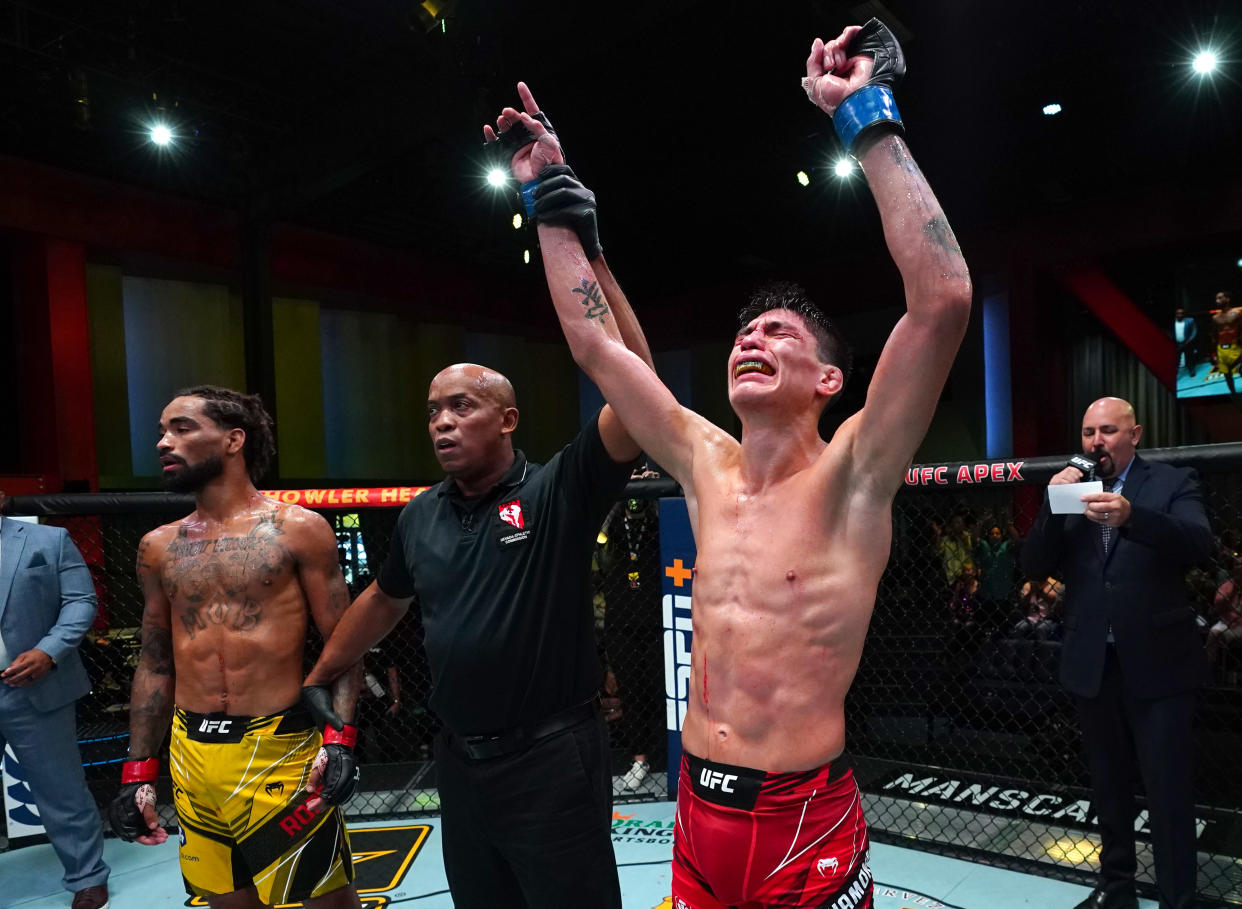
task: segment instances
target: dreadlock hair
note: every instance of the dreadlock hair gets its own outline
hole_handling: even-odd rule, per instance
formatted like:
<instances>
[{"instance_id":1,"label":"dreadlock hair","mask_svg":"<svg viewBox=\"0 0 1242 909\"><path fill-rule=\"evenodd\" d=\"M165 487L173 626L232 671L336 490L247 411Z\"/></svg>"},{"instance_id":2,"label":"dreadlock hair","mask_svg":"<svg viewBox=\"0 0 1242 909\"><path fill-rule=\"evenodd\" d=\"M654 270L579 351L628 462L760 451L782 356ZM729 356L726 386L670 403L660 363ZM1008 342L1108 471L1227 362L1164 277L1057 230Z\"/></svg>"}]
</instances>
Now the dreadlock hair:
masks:
<instances>
[{"instance_id":1,"label":"dreadlock hair","mask_svg":"<svg viewBox=\"0 0 1242 909\"><path fill-rule=\"evenodd\" d=\"M224 387L211 385L199 385L180 390L175 396L192 396L204 400L203 413L225 430L240 429L246 432L243 453L248 473L252 482L256 484L265 476L274 459L276 451L272 419L264 407L259 394L248 395Z\"/></svg>"},{"instance_id":2,"label":"dreadlock hair","mask_svg":"<svg viewBox=\"0 0 1242 909\"><path fill-rule=\"evenodd\" d=\"M800 317L816 340L816 354L821 362L839 367L842 373L842 391L852 374L853 366L853 354L851 346L842 333L809 297L804 288L794 282L780 281L769 281L758 287L738 313L738 330L743 330L754 320L767 312L780 309L793 312ZM832 400L836 400L840 392Z\"/></svg>"}]
</instances>

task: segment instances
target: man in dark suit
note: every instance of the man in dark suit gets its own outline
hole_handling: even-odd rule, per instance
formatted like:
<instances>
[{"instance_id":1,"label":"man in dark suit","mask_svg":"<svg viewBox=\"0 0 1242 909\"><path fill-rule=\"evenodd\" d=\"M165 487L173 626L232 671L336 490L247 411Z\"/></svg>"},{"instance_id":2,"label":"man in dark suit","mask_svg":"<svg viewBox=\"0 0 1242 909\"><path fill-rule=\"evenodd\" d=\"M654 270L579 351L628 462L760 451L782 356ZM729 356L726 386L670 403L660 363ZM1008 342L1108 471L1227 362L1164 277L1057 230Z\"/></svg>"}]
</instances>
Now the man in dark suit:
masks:
<instances>
[{"instance_id":1,"label":"man in dark suit","mask_svg":"<svg viewBox=\"0 0 1242 909\"><path fill-rule=\"evenodd\" d=\"M1192 608L1185 599L1183 579L1188 566L1208 558L1214 543L1194 471L1142 460L1134 453L1142 432L1129 402L1108 396L1089 405L1082 422L1082 451L1098 458L1097 474L1106 491L1083 496L1087 509L1083 515L1051 514L1046 501L1022 550L1022 566L1029 576L1043 578L1060 567L1065 581L1065 625L1060 678L1078 706L1093 789L1093 801L1101 829L1100 882L1078 909L1132 909L1137 906L1134 883L1136 869L1134 772L1136 760L1147 792L1160 909L1183 909L1194 905L1197 866L1193 807L1192 738L1196 690L1205 680L1207 664ZM1051 479L1051 485L1081 482L1083 473L1070 465Z\"/></svg>"},{"instance_id":2,"label":"man in dark suit","mask_svg":"<svg viewBox=\"0 0 1242 909\"><path fill-rule=\"evenodd\" d=\"M43 826L65 870L64 887L74 893L73 909L106 909L109 903L107 885L109 869L102 859L103 843L101 818L86 783L77 741L75 702L90 690L90 683L77 648L96 615L96 597L88 568L64 528L29 524L0 516L0 670L0 753L6 741L25 770ZM0 491L0 510L6 498Z\"/></svg>"}]
</instances>

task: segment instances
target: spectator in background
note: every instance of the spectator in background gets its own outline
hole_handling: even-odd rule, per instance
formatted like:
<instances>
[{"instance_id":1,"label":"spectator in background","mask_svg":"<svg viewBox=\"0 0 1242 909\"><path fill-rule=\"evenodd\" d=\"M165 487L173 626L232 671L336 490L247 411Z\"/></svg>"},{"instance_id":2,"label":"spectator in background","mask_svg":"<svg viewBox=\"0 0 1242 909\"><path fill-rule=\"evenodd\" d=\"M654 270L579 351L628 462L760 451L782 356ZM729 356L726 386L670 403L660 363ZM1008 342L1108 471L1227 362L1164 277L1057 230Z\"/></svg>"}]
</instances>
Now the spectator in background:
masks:
<instances>
[{"instance_id":1,"label":"spectator in background","mask_svg":"<svg viewBox=\"0 0 1242 909\"><path fill-rule=\"evenodd\" d=\"M641 559L645 552L658 551L658 523L653 500L630 498L621 503L606 528L609 556L604 563L602 590L608 597L603 640L615 692L619 696L618 715L612 726L612 739L632 761L621 779L623 788L633 792L644 788L652 766L652 759L666 735L663 708L663 656L661 645L660 584L653 570L659 563ZM637 470L633 479L642 478Z\"/></svg>"},{"instance_id":2,"label":"spectator in background","mask_svg":"<svg viewBox=\"0 0 1242 909\"><path fill-rule=\"evenodd\" d=\"M1217 621L1209 629L1206 648L1209 659L1215 664L1222 650L1228 650L1242 639L1242 558L1229 553L1226 557L1228 561L1228 577L1216 591L1213 606ZM1236 668L1226 668L1228 684L1236 684L1238 679Z\"/></svg>"},{"instance_id":3,"label":"spectator in background","mask_svg":"<svg viewBox=\"0 0 1242 909\"><path fill-rule=\"evenodd\" d=\"M978 582L976 593L979 611L977 620L985 632L991 634L1001 629L1007 621L1012 621L1017 563L1017 550L1019 535L1011 523L1007 525L1008 534L1003 533L999 523L986 522L987 532L977 543L974 556Z\"/></svg>"},{"instance_id":4,"label":"spectator in background","mask_svg":"<svg viewBox=\"0 0 1242 909\"><path fill-rule=\"evenodd\" d=\"M1063 586L1053 578L1049 577L1040 582L1027 581L1022 585L1019 595L1019 608L1022 616L1013 628L1012 636L1022 638L1033 638L1040 641L1058 639L1060 635L1060 597Z\"/></svg>"},{"instance_id":5,"label":"spectator in background","mask_svg":"<svg viewBox=\"0 0 1242 909\"><path fill-rule=\"evenodd\" d=\"M89 570L64 528L25 523L0 516L0 682L0 756L7 741L24 770L41 822L65 872L62 883L73 894L72 909L104 909L109 903L107 883L110 868L103 862L103 837L99 812L87 787L77 740L75 703L91 689L78 648L96 615L96 599ZM7 498L0 490L0 511Z\"/></svg>"},{"instance_id":6,"label":"spectator in background","mask_svg":"<svg viewBox=\"0 0 1242 909\"><path fill-rule=\"evenodd\" d=\"M1184 308L1179 306L1174 312L1173 334L1179 354L1179 367L1184 367L1188 375L1193 376L1197 362L1198 347L1197 336L1197 323L1194 317L1186 315Z\"/></svg>"},{"instance_id":7,"label":"spectator in background","mask_svg":"<svg viewBox=\"0 0 1242 909\"><path fill-rule=\"evenodd\" d=\"M1242 535L1234 528L1227 528L1220 533L1218 543L1219 561L1215 573L1217 586L1230 578L1233 566L1233 560L1242 559Z\"/></svg>"},{"instance_id":8,"label":"spectator in background","mask_svg":"<svg viewBox=\"0 0 1242 909\"><path fill-rule=\"evenodd\" d=\"M937 524L933 524L933 528L937 535L937 547L941 557L946 583L951 588L955 588L964 576L974 576L974 537L969 526L967 513L963 510L957 510L951 517L946 529Z\"/></svg>"}]
</instances>

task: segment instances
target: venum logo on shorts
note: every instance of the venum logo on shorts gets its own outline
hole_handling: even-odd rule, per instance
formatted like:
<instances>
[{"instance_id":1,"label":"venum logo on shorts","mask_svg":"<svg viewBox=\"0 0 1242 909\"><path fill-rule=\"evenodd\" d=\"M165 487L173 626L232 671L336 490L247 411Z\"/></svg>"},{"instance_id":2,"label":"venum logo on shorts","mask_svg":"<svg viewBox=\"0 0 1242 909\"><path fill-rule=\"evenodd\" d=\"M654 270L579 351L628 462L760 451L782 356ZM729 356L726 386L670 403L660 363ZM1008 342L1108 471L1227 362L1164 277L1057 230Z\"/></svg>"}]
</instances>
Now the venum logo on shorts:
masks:
<instances>
[{"instance_id":1,"label":"venum logo on shorts","mask_svg":"<svg viewBox=\"0 0 1242 909\"><path fill-rule=\"evenodd\" d=\"M829 870L835 873L839 867L838 859L834 857L819 859L816 864L816 870L821 876L826 877Z\"/></svg>"},{"instance_id":2,"label":"venum logo on shorts","mask_svg":"<svg viewBox=\"0 0 1242 909\"><path fill-rule=\"evenodd\" d=\"M283 795L284 789L284 783L280 781L274 781L266 784L264 788L265 793Z\"/></svg>"}]
</instances>

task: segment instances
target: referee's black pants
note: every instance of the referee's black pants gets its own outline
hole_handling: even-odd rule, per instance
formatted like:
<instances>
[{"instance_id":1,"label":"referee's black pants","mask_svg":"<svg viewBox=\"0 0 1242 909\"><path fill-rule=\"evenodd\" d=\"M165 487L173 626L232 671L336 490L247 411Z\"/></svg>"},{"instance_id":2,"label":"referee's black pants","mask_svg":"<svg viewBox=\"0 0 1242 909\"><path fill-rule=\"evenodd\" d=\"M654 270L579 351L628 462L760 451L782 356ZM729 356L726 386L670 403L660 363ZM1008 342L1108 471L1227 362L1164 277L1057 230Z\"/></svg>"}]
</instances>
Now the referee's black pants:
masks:
<instances>
[{"instance_id":1,"label":"referee's black pants","mask_svg":"<svg viewBox=\"0 0 1242 909\"><path fill-rule=\"evenodd\" d=\"M1100 692L1095 698L1076 697L1092 785L1092 798L1101 830L1100 887L1110 892L1132 893L1137 865L1135 828L1137 784L1140 776L1146 791L1160 909L1189 909L1196 905L1197 859L1193 783L1193 724L1198 692L1192 691L1154 699L1138 699L1127 694L1114 648L1109 645Z\"/></svg>"},{"instance_id":2,"label":"referee's black pants","mask_svg":"<svg viewBox=\"0 0 1242 909\"><path fill-rule=\"evenodd\" d=\"M455 907L465 909L621 909L620 887L611 837L612 807L611 761L606 726L598 709L592 716L521 751L488 760L469 761L454 751L443 731L434 741L441 809L444 864Z\"/></svg>"}]
</instances>

